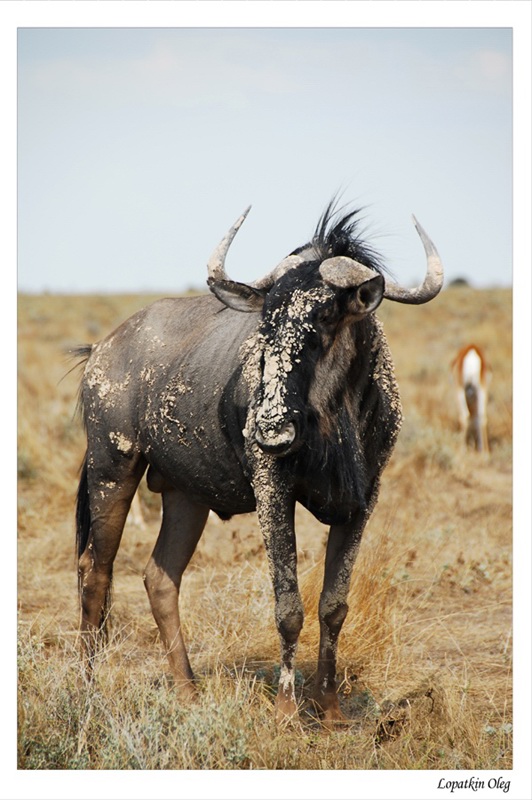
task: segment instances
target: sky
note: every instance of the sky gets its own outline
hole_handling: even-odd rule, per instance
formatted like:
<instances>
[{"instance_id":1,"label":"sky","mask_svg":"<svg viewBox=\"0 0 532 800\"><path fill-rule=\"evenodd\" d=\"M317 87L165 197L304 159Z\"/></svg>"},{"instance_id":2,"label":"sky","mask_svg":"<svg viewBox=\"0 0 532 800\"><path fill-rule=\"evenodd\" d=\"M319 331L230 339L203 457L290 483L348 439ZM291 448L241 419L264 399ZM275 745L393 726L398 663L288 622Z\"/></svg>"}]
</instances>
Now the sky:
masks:
<instances>
[{"instance_id":1,"label":"sky","mask_svg":"<svg viewBox=\"0 0 532 800\"><path fill-rule=\"evenodd\" d=\"M172 293L205 286L207 258L234 221L249 204L252 208L227 257L227 271L234 280L255 281L291 251L309 240L324 207L337 192L348 208L363 207L363 230L397 281L413 286L422 280L426 261L410 215L415 214L436 245L444 264L447 282L463 277L476 287L512 285L512 27L267 27L18 27L18 289L25 292L139 292Z\"/></svg>"}]
</instances>

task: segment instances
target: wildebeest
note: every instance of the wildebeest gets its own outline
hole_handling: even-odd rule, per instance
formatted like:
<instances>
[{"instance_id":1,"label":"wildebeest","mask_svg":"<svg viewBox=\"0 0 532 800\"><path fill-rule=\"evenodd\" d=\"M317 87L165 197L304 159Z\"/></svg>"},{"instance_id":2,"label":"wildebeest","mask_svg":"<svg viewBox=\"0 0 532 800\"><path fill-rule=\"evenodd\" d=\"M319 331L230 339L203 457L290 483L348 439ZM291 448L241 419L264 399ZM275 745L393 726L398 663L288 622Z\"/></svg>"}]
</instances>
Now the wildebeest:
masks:
<instances>
[{"instance_id":1,"label":"wildebeest","mask_svg":"<svg viewBox=\"0 0 532 800\"><path fill-rule=\"evenodd\" d=\"M281 668L275 715L279 720L295 714L294 661L304 609L298 590L294 514L297 501L330 528L319 608L320 636L315 702L326 720L341 719L336 690L337 640L348 609L346 601L353 567L365 524L377 499L380 476L396 440L403 417L392 362L382 327L374 313L382 299L417 304L433 299L443 284L442 265L432 242L414 218L427 258L426 278L417 289L405 289L385 278L380 259L360 235L360 212L342 213L332 202L321 217L312 240L289 255L265 277L253 284L236 283L226 276L225 259L230 245L248 211L240 217L219 245L208 263L208 283L212 295L159 300L132 316L104 340L76 351L87 360L79 393L88 440L78 491L77 526L82 638L89 672L108 610L112 568L131 500L146 468L148 488L162 495L163 518L156 545L145 571L144 582L178 690L184 699L195 693L193 675L182 636L178 601L182 575L198 543L210 509L226 520L236 514L257 511L267 553L275 599L275 620L280 638Z\"/></svg>"},{"instance_id":2,"label":"wildebeest","mask_svg":"<svg viewBox=\"0 0 532 800\"><path fill-rule=\"evenodd\" d=\"M459 421L466 444L472 444L478 452L489 452L487 428L487 392L491 374L485 357L481 348L474 344L469 344L459 350L451 365L455 382Z\"/></svg>"}]
</instances>

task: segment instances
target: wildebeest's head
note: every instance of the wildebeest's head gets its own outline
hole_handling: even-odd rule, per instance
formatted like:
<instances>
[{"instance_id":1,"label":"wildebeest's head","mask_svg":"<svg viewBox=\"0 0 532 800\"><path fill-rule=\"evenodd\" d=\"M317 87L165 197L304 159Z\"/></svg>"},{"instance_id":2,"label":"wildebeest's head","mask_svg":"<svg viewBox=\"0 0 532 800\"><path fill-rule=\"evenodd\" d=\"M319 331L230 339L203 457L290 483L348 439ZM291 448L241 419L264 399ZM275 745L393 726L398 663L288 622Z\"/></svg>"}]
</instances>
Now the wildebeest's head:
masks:
<instances>
[{"instance_id":1,"label":"wildebeest's head","mask_svg":"<svg viewBox=\"0 0 532 800\"><path fill-rule=\"evenodd\" d=\"M255 397L255 440L263 451L276 455L285 455L295 450L302 443L308 413L326 413L331 397L338 392L355 351L351 330L354 323L362 320L374 311L384 297L402 302L418 303L430 300L441 289L441 266L434 247L422 229L415 223L426 250L429 266L424 284L416 290L407 290L385 281L379 257L358 235L358 210L339 217L331 202L320 220L312 241L292 253L265 277L253 284L236 283L227 277L224 267L225 256L232 240L248 212L238 220L214 253L209 263L208 283L211 290L227 307L244 312L261 312L261 320L255 344L260 354L260 378Z\"/></svg>"}]
</instances>

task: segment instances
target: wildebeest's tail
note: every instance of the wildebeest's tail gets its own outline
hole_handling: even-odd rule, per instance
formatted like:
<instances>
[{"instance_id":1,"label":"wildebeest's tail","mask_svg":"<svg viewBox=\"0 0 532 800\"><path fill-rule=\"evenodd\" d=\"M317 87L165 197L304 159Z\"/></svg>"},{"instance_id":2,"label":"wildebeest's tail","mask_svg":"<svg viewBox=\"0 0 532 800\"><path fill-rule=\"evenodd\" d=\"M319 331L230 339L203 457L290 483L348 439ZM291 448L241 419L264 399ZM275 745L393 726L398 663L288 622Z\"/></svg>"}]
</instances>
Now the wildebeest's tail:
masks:
<instances>
[{"instance_id":1,"label":"wildebeest's tail","mask_svg":"<svg viewBox=\"0 0 532 800\"><path fill-rule=\"evenodd\" d=\"M91 519L90 511L88 481L87 454L86 452L80 471L80 478L77 495L76 514L76 550L78 560L86 548L90 532ZM81 359L72 369L82 366L86 363L92 350L92 345L82 345L68 351L69 357ZM81 387L78 394L77 409L81 416L85 425L85 417L82 398Z\"/></svg>"},{"instance_id":2,"label":"wildebeest's tail","mask_svg":"<svg viewBox=\"0 0 532 800\"><path fill-rule=\"evenodd\" d=\"M81 468L81 472L77 495L76 512L76 547L78 560L85 551L89 542L91 526L91 518L89 497L87 461L86 455ZM106 641L107 636L107 623L111 606L112 592L112 585L110 581L102 609L98 628ZM83 575L80 569L78 572L78 589L80 601L82 597L82 589Z\"/></svg>"},{"instance_id":3,"label":"wildebeest's tail","mask_svg":"<svg viewBox=\"0 0 532 800\"><path fill-rule=\"evenodd\" d=\"M85 456L82 466L77 495L76 514L76 546L78 560L87 547L90 531L91 520L89 498L87 468L87 456Z\"/></svg>"},{"instance_id":4,"label":"wildebeest's tail","mask_svg":"<svg viewBox=\"0 0 532 800\"><path fill-rule=\"evenodd\" d=\"M77 495L76 514L76 546L77 558L79 559L87 547L90 531L91 522L88 483L87 453L86 452L80 471L80 478ZM68 351L68 355L72 358L80 359L72 369L83 366L87 361L92 351L92 345L82 345ZM77 410L82 418L85 426L85 415L83 405L81 386L80 386L77 403Z\"/></svg>"},{"instance_id":5,"label":"wildebeest's tail","mask_svg":"<svg viewBox=\"0 0 532 800\"><path fill-rule=\"evenodd\" d=\"M93 349L93 345L90 344L86 345L81 345L66 351L66 354L71 358L76 358L80 359L69 371L67 374L78 368L83 367L86 363ZM84 412L81 391L81 385L80 385L77 402L76 409L80 414L83 419L84 424L85 423Z\"/></svg>"},{"instance_id":6,"label":"wildebeest's tail","mask_svg":"<svg viewBox=\"0 0 532 800\"><path fill-rule=\"evenodd\" d=\"M91 523L90 500L88 480L88 457L86 452L81 468L76 503L76 551L78 561L88 547L91 529ZM99 630L105 637L106 633L106 625L111 604L111 583L110 583L100 617ZM82 359L78 366L86 362L92 350L92 345L85 345L70 351L71 355ZM82 595L82 587L83 575L81 570L78 570L78 588L80 599ZM78 399L78 409L81 413L85 422L81 390Z\"/></svg>"}]
</instances>

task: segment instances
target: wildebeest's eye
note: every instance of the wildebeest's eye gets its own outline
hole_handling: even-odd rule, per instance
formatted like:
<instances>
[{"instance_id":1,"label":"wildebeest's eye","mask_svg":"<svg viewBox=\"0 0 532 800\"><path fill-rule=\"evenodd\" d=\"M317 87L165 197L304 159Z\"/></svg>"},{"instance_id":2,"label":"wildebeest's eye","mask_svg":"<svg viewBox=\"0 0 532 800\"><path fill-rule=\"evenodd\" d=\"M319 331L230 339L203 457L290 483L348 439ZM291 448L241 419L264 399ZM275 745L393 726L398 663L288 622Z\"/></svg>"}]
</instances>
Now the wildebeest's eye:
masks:
<instances>
[{"instance_id":1,"label":"wildebeest's eye","mask_svg":"<svg viewBox=\"0 0 532 800\"><path fill-rule=\"evenodd\" d=\"M320 343L320 337L317 331L314 328L309 334L307 340L307 346L311 351L315 351L319 347Z\"/></svg>"},{"instance_id":2,"label":"wildebeest's eye","mask_svg":"<svg viewBox=\"0 0 532 800\"><path fill-rule=\"evenodd\" d=\"M335 324L336 317L334 308L329 306L329 307L324 308L318 313L317 317L317 321L319 325L323 327L328 328Z\"/></svg>"}]
</instances>

